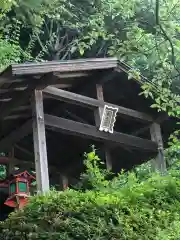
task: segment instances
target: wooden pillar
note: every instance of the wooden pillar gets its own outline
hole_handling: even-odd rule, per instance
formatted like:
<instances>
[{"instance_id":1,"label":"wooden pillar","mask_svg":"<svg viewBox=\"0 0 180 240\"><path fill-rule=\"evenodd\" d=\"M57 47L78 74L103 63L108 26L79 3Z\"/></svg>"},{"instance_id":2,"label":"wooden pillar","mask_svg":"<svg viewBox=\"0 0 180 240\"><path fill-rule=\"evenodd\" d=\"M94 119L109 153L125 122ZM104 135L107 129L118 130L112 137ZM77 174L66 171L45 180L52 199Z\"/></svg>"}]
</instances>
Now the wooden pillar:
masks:
<instances>
[{"instance_id":1,"label":"wooden pillar","mask_svg":"<svg viewBox=\"0 0 180 240\"><path fill-rule=\"evenodd\" d=\"M104 147L104 151L106 163L106 166L108 170L112 170L112 163L110 153L110 149L106 144ZM97 127L101 126L100 125L103 112L103 108L97 108L99 109L95 110L95 122ZM104 101L103 90L103 89L102 85L98 84L96 84L96 91L97 99L100 100Z\"/></svg>"},{"instance_id":2,"label":"wooden pillar","mask_svg":"<svg viewBox=\"0 0 180 240\"><path fill-rule=\"evenodd\" d=\"M42 91L38 90L35 90L34 92L32 104L33 112L33 130L34 148L35 162L36 174L37 188L37 192L39 192L43 193L49 190L49 178L48 167L47 154L46 141L45 130L44 117L43 102L43 98Z\"/></svg>"},{"instance_id":3,"label":"wooden pillar","mask_svg":"<svg viewBox=\"0 0 180 240\"><path fill-rule=\"evenodd\" d=\"M158 152L157 156L155 160L152 160L152 168L153 170L157 170L161 172L162 173L166 172L166 164L164 156L163 142L161 132L160 124L156 123L153 123L150 128L151 140L157 143L158 145Z\"/></svg>"},{"instance_id":4,"label":"wooden pillar","mask_svg":"<svg viewBox=\"0 0 180 240\"><path fill-rule=\"evenodd\" d=\"M14 148L12 148L12 149L8 154L8 156L10 160L8 166L8 175L9 175L13 172L15 167L14 164L15 164L14 161Z\"/></svg>"},{"instance_id":5,"label":"wooden pillar","mask_svg":"<svg viewBox=\"0 0 180 240\"><path fill-rule=\"evenodd\" d=\"M62 182L63 190L66 190L68 187L68 182L69 184L68 180L68 177L65 175L61 175Z\"/></svg>"}]
</instances>

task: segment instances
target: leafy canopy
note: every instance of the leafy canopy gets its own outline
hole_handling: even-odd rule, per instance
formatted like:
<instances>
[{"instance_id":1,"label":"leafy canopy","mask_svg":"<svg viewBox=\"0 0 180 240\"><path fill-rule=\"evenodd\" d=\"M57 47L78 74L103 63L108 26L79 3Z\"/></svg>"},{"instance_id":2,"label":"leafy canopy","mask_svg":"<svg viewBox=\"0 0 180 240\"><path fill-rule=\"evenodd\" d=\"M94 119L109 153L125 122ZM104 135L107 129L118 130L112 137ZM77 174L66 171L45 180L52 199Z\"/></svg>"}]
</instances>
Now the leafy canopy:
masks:
<instances>
[{"instance_id":1,"label":"leafy canopy","mask_svg":"<svg viewBox=\"0 0 180 240\"><path fill-rule=\"evenodd\" d=\"M17 1L9 6L3 8L7 9L11 9L3 18L3 29L2 41L7 41L10 47L13 41L19 49L19 54L15 50L16 59L12 58L10 54L6 61L1 61L0 65L4 66L13 61L18 61L32 60L36 61L58 59L69 59L82 57L92 57L115 56L131 65L134 69L133 75L140 81L142 81L137 73L141 71L147 78L143 86L143 94L154 99L153 107L161 111L168 111L170 115L179 116L180 111L179 106L180 99L179 95L180 81L179 75L180 61L180 41L179 37L180 33L179 16L180 6L177 0L159 1L161 0L130 0L126 1L114 0L94 0L76 1L72 0L68 1L63 0L41 1L27 0L25 1Z\"/></svg>"}]
</instances>

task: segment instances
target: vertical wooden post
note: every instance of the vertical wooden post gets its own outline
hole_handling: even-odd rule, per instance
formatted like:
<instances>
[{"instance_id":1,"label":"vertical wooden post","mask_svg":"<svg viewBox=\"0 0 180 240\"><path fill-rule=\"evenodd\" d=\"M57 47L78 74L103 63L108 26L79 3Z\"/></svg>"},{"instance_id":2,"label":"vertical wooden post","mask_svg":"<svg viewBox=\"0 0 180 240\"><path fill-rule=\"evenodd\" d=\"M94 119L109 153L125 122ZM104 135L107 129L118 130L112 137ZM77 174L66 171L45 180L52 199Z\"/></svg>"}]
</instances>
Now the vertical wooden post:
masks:
<instances>
[{"instance_id":1,"label":"vertical wooden post","mask_svg":"<svg viewBox=\"0 0 180 240\"><path fill-rule=\"evenodd\" d=\"M66 175L62 175L61 177L62 181L63 190L66 190L68 187L68 177Z\"/></svg>"},{"instance_id":2,"label":"vertical wooden post","mask_svg":"<svg viewBox=\"0 0 180 240\"><path fill-rule=\"evenodd\" d=\"M112 170L112 163L110 153L110 148L109 150L108 146L104 146L105 159L106 161L106 166L108 170ZM103 112L103 108L97 108L99 109L95 110L95 122L97 127L101 126L100 125L101 120ZM102 85L98 84L96 84L96 91L97 99L99 100L103 100L104 102L103 89Z\"/></svg>"},{"instance_id":3,"label":"vertical wooden post","mask_svg":"<svg viewBox=\"0 0 180 240\"><path fill-rule=\"evenodd\" d=\"M153 123L150 128L151 140L157 143L158 145L158 153L156 159L152 161L152 166L153 170L157 170L161 172L162 173L166 172L166 164L164 156L163 142L161 132L160 124L156 123Z\"/></svg>"},{"instance_id":4,"label":"vertical wooden post","mask_svg":"<svg viewBox=\"0 0 180 240\"><path fill-rule=\"evenodd\" d=\"M39 192L43 193L49 190L49 178L48 167L47 154L46 143L45 130L44 117L43 102L43 98L42 91L39 90L35 90L34 92L32 104L33 112L33 130L34 148L35 162L36 174L37 188L37 192Z\"/></svg>"},{"instance_id":5,"label":"vertical wooden post","mask_svg":"<svg viewBox=\"0 0 180 240\"><path fill-rule=\"evenodd\" d=\"M12 148L12 149L8 154L9 159L10 157L10 161L8 165L8 175L9 175L13 172L15 167L14 164L14 148Z\"/></svg>"}]
</instances>

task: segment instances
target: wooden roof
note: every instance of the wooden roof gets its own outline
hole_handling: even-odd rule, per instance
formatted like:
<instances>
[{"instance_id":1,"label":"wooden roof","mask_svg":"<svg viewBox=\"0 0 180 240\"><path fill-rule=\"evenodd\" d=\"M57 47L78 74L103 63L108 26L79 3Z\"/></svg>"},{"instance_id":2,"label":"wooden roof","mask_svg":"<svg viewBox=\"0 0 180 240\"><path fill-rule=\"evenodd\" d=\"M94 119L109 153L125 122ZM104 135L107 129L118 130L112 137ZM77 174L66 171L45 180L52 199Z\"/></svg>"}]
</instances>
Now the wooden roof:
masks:
<instances>
[{"instance_id":1,"label":"wooden roof","mask_svg":"<svg viewBox=\"0 0 180 240\"><path fill-rule=\"evenodd\" d=\"M97 59L88 59L35 63L13 64L3 71L0 75L0 152L8 146L6 136L12 134L14 138L22 137L13 130L21 128L23 132L27 131L28 127L31 123L32 116L30 99L34 89L43 89L47 86L55 86L61 89L88 96L95 98L93 90L95 84L100 83L104 85L104 97L107 102L121 106L119 110L122 118L118 118L116 126L117 130L123 133L134 134L145 137L150 138L148 131L145 134L137 133L142 126L148 130L149 125L152 120L157 118L159 114L154 110L150 108L152 101L139 95L141 90L138 82L132 80L128 81L127 73L131 68L125 64L120 62L115 58L99 58ZM92 114L89 109L75 107L68 103L60 103L50 97L50 92L46 96L44 103L45 112L59 116L63 116L72 119L79 119L80 122L87 122L94 125ZM49 155L52 156L63 153L66 153L73 158L73 153L67 152L68 141L76 150L79 146L79 151L76 156L92 142L78 140L80 144L76 141L75 137L67 138L63 135L54 134L55 138L57 137L59 142L64 150L60 151L58 148L58 142L53 139L52 135L49 131L47 134L47 140L50 144L49 151ZM33 159L33 154L32 135L22 140L16 148L16 152L19 158ZM164 141L166 142L169 134L175 126L173 121L164 125L163 132ZM127 108L140 112L136 117L131 119L131 111L127 112ZM146 154L141 156L141 160L139 156L134 156L139 161L148 157ZM90 103L98 106L102 104L95 99ZM123 154L122 157L128 159L128 156ZM117 155L118 147L113 154ZM132 152L131 151L130 155L139 155ZM64 166L68 163L65 162L61 164ZM145 122L143 121L144 117L147 118ZM126 118L128 114L128 122ZM126 114L122 114L126 111ZM144 80L146 79L142 76Z\"/></svg>"},{"instance_id":2,"label":"wooden roof","mask_svg":"<svg viewBox=\"0 0 180 240\"><path fill-rule=\"evenodd\" d=\"M14 113L13 116L9 116L9 113L13 111L23 111L27 108L30 106L23 106L23 101L25 104L25 101L31 93L33 89L38 88L43 88L48 85L55 86L62 89L66 89L70 90L76 88L82 87L89 85L93 83L104 83L116 76L117 78L118 72L128 72L131 68L123 63L121 63L115 58L100 58L96 59L85 59L79 60L59 61L55 61L38 63L34 63L14 64L10 66L6 69L0 74L0 106L1 112L0 119L13 119L17 116ZM118 70L115 72L114 70Z\"/></svg>"}]
</instances>

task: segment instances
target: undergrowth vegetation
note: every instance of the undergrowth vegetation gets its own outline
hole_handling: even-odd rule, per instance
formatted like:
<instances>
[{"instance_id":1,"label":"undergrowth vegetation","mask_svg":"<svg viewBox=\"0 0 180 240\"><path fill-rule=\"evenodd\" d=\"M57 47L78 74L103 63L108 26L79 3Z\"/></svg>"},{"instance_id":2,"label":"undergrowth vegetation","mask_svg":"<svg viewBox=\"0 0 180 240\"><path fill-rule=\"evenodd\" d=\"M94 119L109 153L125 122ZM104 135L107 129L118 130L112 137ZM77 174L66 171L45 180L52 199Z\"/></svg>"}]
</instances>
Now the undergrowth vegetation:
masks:
<instances>
[{"instance_id":1,"label":"undergrowth vegetation","mask_svg":"<svg viewBox=\"0 0 180 240\"><path fill-rule=\"evenodd\" d=\"M40 239L67 240L73 239L112 240L126 240L147 240L172 240L179 239L180 235L180 174L178 168L179 164L178 162L168 170L168 174L164 176L154 173L149 174L148 165L143 165L136 169L130 172L123 172L117 176L112 177L112 173L102 169L102 164L94 150L90 153L85 155L86 172L82 175L81 184L77 186L76 190L68 189L63 192L57 192L53 190L44 195L31 197L30 202L24 209L11 214L8 220L0 224L0 240Z\"/></svg>"}]
</instances>

